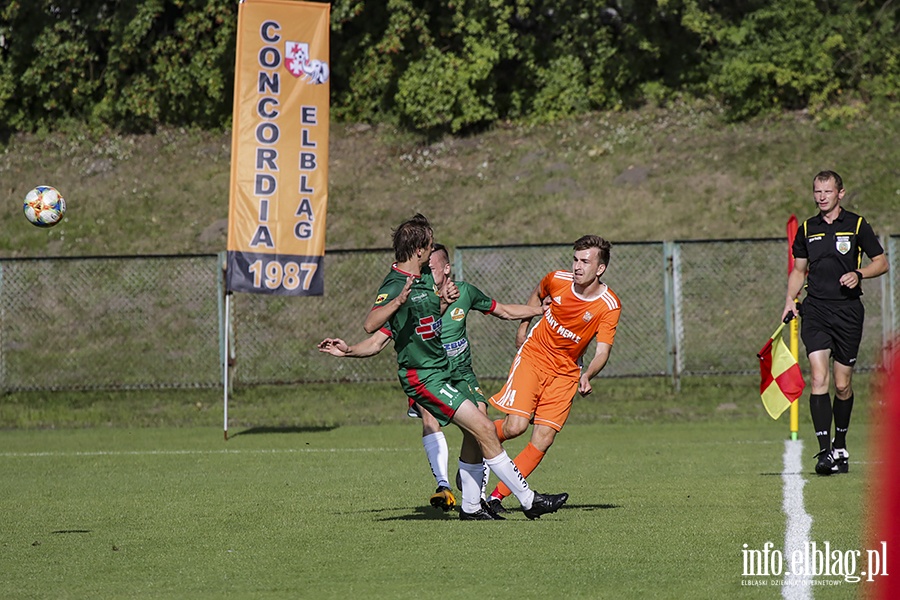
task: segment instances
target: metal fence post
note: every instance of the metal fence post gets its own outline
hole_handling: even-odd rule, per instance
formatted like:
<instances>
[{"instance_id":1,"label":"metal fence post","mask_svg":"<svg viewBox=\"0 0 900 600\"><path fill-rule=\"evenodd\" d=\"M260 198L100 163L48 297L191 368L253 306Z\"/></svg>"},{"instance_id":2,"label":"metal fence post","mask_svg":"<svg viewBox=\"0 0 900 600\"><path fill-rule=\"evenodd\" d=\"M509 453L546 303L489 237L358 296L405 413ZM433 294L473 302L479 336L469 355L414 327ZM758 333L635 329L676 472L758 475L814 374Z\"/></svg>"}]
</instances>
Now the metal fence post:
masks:
<instances>
[{"instance_id":1,"label":"metal fence post","mask_svg":"<svg viewBox=\"0 0 900 600\"><path fill-rule=\"evenodd\" d=\"M900 306L898 306L898 300L897 295L899 291L894 283L895 279L900 278L900 274L897 270L900 266L900 260L897 256L898 244L897 245L898 238L892 236L889 240L889 255L890 269L889 274L891 305L891 309L893 332L900 334Z\"/></svg>"},{"instance_id":2,"label":"metal fence post","mask_svg":"<svg viewBox=\"0 0 900 600\"><path fill-rule=\"evenodd\" d=\"M893 279L889 270L887 276L881 278L880 282L882 295L881 301L882 317L882 347L887 349L892 340L893 326L893 305L892 283ZM890 237L884 236L881 238L883 248L888 252L888 260L891 260L890 246L892 241Z\"/></svg>"},{"instance_id":3,"label":"metal fence post","mask_svg":"<svg viewBox=\"0 0 900 600\"><path fill-rule=\"evenodd\" d=\"M680 303L677 290L681 287L676 282L678 281L677 266L678 247L676 243L666 240L663 244L664 264L664 287L666 342L667 360L667 374L671 377L673 385L676 391L680 391L680 343L679 328Z\"/></svg>"},{"instance_id":4,"label":"metal fence post","mask_svg":"<svg viewBox=\"0 0 900 600\"><path fill-rule=\"evenodd\" d=\"M3 265L0 263L0 393L4 393L7 391L6 384L5 347L3 340L4 329L3 324L6 324L5 305L6 304L3 300L3 294L4 290L3 285Z\"/></svg>"},{"instance_id":5,"label":"metal fence post","mask_svg":"<svg viewBox=\"0 0 900 600\"><path fill-rule=\"evenodd\" d=\"M463 266L463 253L459 248L454 251L454 257L453 262L454 266L452 271L454 279L458 281L465 281Z\"/></svg>"}]
</instances>

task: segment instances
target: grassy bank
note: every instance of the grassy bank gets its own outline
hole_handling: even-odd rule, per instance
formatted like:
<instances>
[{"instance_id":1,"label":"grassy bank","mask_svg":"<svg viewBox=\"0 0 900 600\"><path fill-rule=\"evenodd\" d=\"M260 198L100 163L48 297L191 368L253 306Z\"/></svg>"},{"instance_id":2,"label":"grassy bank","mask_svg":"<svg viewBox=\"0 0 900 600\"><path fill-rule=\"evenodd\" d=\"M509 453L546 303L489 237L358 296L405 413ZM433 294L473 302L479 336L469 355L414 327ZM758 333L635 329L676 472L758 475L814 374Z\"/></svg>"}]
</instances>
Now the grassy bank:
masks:
<instances>
[{"instance_id":1,"label":"grassy bank","mask_svg":"<svg viewBox=\"0 0 900 600\"><path fill-rule=\"evenodd\" d=\"M597 232L614 241L784 236L784 224L792 212L802 217L814 212L810 191L812 175L826 167L842 173L848 190L844 205L867 216L879 234L900 232L900 178L896 166L900 161L900 116L851 123L841 130L823 130L799 113L742 124L724 124L715 108L690 105L622 113L601 113L541 127L501 126L476 136L444 139L430 144L387 127L332 125L330 142L327 247L332 249L388 247L390 228L417 210L433 219L439 239L450 245L485 245L519 243L566 243L587 232ZM0 257L157 253L207 253L225 249L230 170L230 133L164 129L153 135L93 134L75 130L43 136L14 136L0 150L3 208L0 212ZM21 204L26 192L39 183L57 186L68 199L69 213L63 225L44 231L33 227L23 219Z\"/></svg>"}]
</instances>

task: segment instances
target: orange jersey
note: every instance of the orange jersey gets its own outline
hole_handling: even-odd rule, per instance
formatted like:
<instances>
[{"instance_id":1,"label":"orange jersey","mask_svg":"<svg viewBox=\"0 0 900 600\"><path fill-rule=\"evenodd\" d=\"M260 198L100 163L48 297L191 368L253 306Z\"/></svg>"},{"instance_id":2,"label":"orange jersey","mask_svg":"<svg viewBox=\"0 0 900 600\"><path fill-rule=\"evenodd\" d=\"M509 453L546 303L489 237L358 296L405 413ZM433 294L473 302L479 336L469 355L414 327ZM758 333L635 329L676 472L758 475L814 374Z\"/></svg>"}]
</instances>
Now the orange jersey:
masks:
<instances>
[{"instance_id":1,"label":"orange jersey","mask_svg":"<svg viewBox=\"0 0 900 600\"><path fill-rule=\"evenodd\" d=\"M537 367L560 375L578 378L580 371L578 362L592 339L612 345L621 311L621 305L618 297L607 285L596 298L588 299L575 293L573 289L573 274L567 271L549 272L541 281L538 290L541 298L551 297L552 301L546 313L531 330L519 353Z\"/></svg>"}]
</instances>

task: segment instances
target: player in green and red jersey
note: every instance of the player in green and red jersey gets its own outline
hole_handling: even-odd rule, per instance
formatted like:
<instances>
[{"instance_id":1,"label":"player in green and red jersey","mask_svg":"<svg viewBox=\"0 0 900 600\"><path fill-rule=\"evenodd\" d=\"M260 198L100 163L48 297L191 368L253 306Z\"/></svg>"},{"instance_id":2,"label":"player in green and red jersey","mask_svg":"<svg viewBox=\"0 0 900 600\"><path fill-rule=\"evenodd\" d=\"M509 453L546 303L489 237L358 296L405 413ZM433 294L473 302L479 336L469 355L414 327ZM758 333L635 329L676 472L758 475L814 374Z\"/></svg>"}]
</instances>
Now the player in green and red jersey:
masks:
<instances>
[{"instance_id":1,"label":"player in green and red jersey","mask_svg":"<svg viewBox=\"0 0 900 600\"><path fill-rule=\"evenodd\" d=\"M469 311L475 310L507 320L520 320L539 315L542 309L520 304L502 304L488 296L475 286L466 282L454 281L460 296L449 305L441 320L441 340L455 378L465 380L457 385L463 387L467 384L480 411L487 416L487 402L473 369L471 350L468 340L466 323ZM449 450L440 423L429 412L421 410L413 398L409 398L409 417L422 418L422 443L438 487L430 499L431 505L446 512L456 506L456 500L450 487L448 466ZM451 269L448 251L444 245L435 244L429 263L436 286L440 289L451 276ZM363 343L355 345L358 353L362 349L367 356L380 352L391 339L390 327L386 324ZM321 351L340 357L347 355L344 348L331 343ZM489 475L489 468L485 468L481 496L484 500L485 488Z\"/></svg>"},{"instance_id":2,"label":"player in green and red jersey","mask_svg":"<svg viewBox=\"0 0 900 600\"><path fill-rule=\"evenodd\" d=\"M447 280L439 290L428 264L433 246L433 232L426 218L418 214L394 230L392 238L396 261L379 289L375 304L367 316L364 327L370 335L388 324L397 351L398 373L403 391L442 425L452 422L464 433L459 462L462 497L460 518L464 520L493 520L502 518L481 507L480 489L485 464L509 487L520 502L527 517L533 519L558 510L568 498L568 494L542 495L531 490L498 440L495 427L489 418L478 409L468 385L451 371L449 360L441 342L441 315L460 295L454 282ZM328 338L319 344L319 349L327 353L333 345L345 356L370 356L375 353L371 339L349 347L343 340Z\"/></svg>"},{"instance_id":3,"label":"player in green and red jersey","mask_svg":"<svg viewBox=\"0 0 900 600\"><path fill-rule=\"evenodd\" d=\"M441 340L450 362L454 375L465 380L472 391L479 410L487 416L487 402L472 366L472 356L467 334L467 317L470 311L474 310L506 320L520 320L538 316L541 309L526 305L498 303L473 285L462 281L454 281L460 296L451 303L442 317ZM430 499L431 506L447 511L454 507L456 502L450 486L448 469L449 453L445 437L437 420L426 411L421 410L410 397L408 416L422 418L422 443L438 487ZM448 251L442 244L434 244L434 249L430 258L430 265L436 284L439 288L452 276ZM482 499L489 474L489 468L486 468L482 485ZM385 335L380 332L374 335Z\"/></svg>"}]
</instances>

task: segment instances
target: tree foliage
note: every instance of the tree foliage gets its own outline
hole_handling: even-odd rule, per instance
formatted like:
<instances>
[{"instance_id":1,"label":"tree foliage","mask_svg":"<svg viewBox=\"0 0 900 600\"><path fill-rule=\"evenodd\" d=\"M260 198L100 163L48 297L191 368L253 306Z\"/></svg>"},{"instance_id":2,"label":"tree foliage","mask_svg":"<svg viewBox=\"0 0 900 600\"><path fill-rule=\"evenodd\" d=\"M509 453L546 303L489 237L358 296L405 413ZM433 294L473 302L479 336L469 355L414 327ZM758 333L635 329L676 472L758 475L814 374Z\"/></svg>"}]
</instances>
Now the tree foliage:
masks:
<instances>
[{"instance_id":1,"label":"tree foliage","mask_svg":"<svg viewBox=\"0 0 900 600\"><path fill-rule=\"evenodd\" d=\"M205 127L219 126L227 122L232 97L236 19L236 4L230 0L13 0L0 10L0 124L8 130L31 130L51 127L69 118L112 125L125 130L148 130L159 124L194 124Z\"/></svg>"},{"instance_id":2,"label":"tree foliage","mask_svg":"<svg viewBox=\"0 0 900 600\"><path fill-rule=\"evenodd\" d=\"M625 108L678 95L715 99L724 106L728 118L738 120L773 111L805 109L822 118L845 115L872 105L894 107L900 87L900 3L893 0L737 0L726 3L710 0L335 0L332 5L331 89L333 118L348 121L393 122L423 133L461 132L507 119L544 121L594 110ZM125 130L151 130L159 124L189 124L209 128L229 126L232 107L237 0L8 0L0 9L0 128L8 131L52 128L69 119Z\"/></svg>"},{"instance_id":3,"label":"tree foliage","mask_svg":"<svg viewBox=\"0 0 900 600\"><path fill-rule=\"evenodd\" d=\"M897 83L898 12L888 13L890 3L863 2L859 4L838 1L824 2L813 0L783 0L752 11L739 21L722 28L719 37L720 49L715 58L717 62L710 88L725 102L730 117L740 119L774 109L810 109L820 111L839 102L844 95L870 101L878 96L896 99L898 87L867 86L866 82L875 79Z\"/></svg>"}]
</instances>

